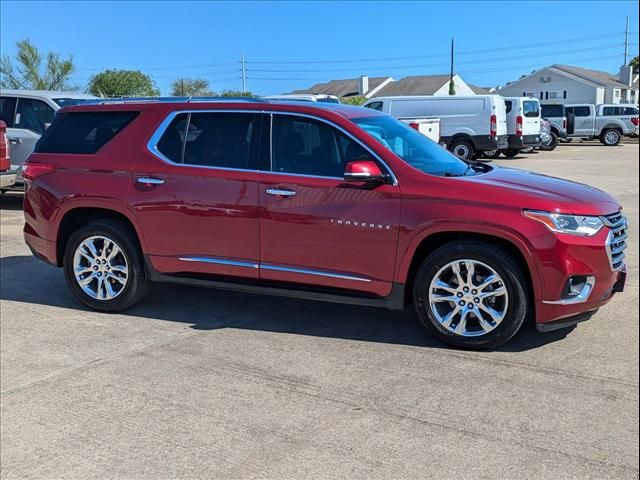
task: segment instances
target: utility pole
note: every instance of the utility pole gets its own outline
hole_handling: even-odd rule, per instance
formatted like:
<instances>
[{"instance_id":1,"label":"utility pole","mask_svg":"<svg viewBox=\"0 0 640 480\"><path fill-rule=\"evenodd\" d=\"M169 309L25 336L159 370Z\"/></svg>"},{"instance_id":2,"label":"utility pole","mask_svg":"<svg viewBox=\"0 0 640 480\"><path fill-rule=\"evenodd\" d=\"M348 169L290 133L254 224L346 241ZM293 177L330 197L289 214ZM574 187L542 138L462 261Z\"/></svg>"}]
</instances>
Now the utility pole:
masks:
<instances>
[{"instance_id":1,"label":"utility pole","mask_svg":"<svg viewBox=\"0 0 640 480\"><path fill-rule=\"evenodd\" d=\"M450 96L454 96L455 94L454 71L454 38L452 38L451 43L451 47L450 70L449 94Z\"/></svg>"},{"instance_id":2,"label":"utility pole","mask_svg":"<svg viewBox=\"0 0 640 480\"><path fill-rule=\"evenodd\" d=\"M242 91L243 93L247 91L246 88L246 65L244 51L242 51L241 58L241 69L242 87Z\"/></svg>"},{"instance_id":3,"label":"utility pole","mask_svg":"<svg viewBox=\"0 0 640 480\"><path fill-rule=\"evenodd\" d=\"M626 19L625 38L624 59L624 64L622 65L626 66L627 65L628 51L628 45L629 25L629 18L627 15Z\"/></svg>"}]
</instances>

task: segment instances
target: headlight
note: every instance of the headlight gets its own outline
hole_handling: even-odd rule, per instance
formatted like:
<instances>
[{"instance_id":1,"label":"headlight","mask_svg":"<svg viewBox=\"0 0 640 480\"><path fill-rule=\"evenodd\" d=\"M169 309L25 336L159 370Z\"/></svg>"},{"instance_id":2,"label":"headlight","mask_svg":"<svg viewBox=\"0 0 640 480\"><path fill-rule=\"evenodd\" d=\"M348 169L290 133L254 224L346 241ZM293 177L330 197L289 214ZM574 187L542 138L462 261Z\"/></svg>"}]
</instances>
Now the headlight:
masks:
<instances>
[{"instance_id":1,"label":"headlight","mask_svg":"<svg viewBox=\"0 0 640 480\"><path fill-rule=\"evenodd\" d=\"M592 236L599 232L604 225L603 221L598 216L569 215L550 213L546 212L525 210L523 213L527 217L545 224L551 231L576 235L587 236Z\"/></svg>"}]
</instances>

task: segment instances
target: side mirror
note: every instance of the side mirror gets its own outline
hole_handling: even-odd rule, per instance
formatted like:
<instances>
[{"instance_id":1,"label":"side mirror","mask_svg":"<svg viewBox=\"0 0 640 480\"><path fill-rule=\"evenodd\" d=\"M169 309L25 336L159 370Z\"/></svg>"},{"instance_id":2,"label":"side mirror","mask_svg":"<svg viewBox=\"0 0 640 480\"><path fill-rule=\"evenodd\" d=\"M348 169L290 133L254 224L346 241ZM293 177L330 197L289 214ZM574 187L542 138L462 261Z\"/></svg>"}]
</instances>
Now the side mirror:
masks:
<instances>
[{"instance_id":1,"label":"side mirror","mask_svg":"<svg viewBox=\"0 0 640 480\"><path fill-rule=\"evenodd\" d=\"M383 173L379 167L374 161L366 160L350 161L346 164L344 174L344 180L348 182L382 182L386 181L387 176Z\"/></svg>"}]
</instances>

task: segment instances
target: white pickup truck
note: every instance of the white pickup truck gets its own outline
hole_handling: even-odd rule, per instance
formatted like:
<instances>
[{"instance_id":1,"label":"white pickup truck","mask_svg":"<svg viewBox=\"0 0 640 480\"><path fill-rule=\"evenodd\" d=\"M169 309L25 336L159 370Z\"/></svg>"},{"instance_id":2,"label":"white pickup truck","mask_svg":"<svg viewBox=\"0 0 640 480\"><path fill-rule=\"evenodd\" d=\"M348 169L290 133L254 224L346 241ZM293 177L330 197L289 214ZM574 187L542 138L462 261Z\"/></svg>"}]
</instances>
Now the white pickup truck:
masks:
<instances>
[{"instance_id":1,"label":"white pickup truck","mask_svg":"<svg viewBox=\"0 0 640 480\"><path fill-rule=\"evenodd\" d=\"M595 106L591 104L571 104L565 106L567 115L574 115L574 132L568 137L577 138L586 138L591 139L598 138L603 145L612 146L618 145L623 136L632 136L636 134L639 121L639 111L637 107L629 105L611 104L606 104Z\"/></svg>"}]
</instances>

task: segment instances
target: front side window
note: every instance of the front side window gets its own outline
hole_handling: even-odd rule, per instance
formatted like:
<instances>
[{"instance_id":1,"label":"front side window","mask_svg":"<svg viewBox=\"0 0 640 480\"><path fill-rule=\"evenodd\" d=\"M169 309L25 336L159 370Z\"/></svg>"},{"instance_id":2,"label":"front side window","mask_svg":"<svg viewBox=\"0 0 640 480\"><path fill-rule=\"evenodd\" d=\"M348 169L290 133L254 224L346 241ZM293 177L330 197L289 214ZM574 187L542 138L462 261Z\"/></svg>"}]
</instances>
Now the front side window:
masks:
<instances>
[{"instance_id":1,"label":"front side window","mask_svg":"<svg viewBox=\"0 0 640 480\"><path fill-rule=\"evenodd\" d=\"M419 132L400 121L386 115L357 118L352 120L356 124L382 145L413 167L425 173L440 176L461 176L470 172L469 166L464 162Z\"/></svg>"},{"instance_id":2,"label":"front side window","mask_svg":"<svg viewBox=\"0 0 640 480\"><path fill-rule=\"evenodd\" d=\"M372 156L362 146L333 127L324 122L307 118L287 115L274 115L272 126L272 170L276 172L327 177L342 178L344 174L345 164L351 161L360 160L373 160Z\"/></svg>"},{"instance_id":3,"label":"front side window","mask_svg":"<svg viewBox=\"0 0 640 480\"><path fill-rule=\"evenodd\" d=\"M12 97L0 97L0 119L4 121L8 128L12 128L14 124L14 119L16 103L16 98Z\"/></svg>"},{"instance_id":4,"label":"front side window","mask_svg":"<svg viewBox=\"0 0 640 480\"><path fill-rule=\"evenodd\" d=\"M539 102L527 100L523 102L523 113L525 117L532 118L539 118L540 114Z\"/></svg>"},{"instance_id":5,"label":"front side window","mask_svg":"<svg viewBox=\"0 0 640 480\"><path fill-rule=\"evenodd\" d=\"M167 159L175 163L181 163L187 165L241 169L255 169L257 152L255 145L258 134L258 128L259 116L251 113L203 112L177 114L163 133L156 146L157 150Z\"/></svg>"},{"instance_id":6,"label":"front side window","mask_svg":"<svg viewBox=\"0 0 640 480\"><path fill-rule=\"evenodd\" d=\"M47 104L39 100L24 98L19 98L15 119L15 128L27 129L37 133L42 134L49 125L53 122L55 114L54 110Z\"/></svg>"}]
</instances>

